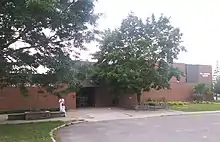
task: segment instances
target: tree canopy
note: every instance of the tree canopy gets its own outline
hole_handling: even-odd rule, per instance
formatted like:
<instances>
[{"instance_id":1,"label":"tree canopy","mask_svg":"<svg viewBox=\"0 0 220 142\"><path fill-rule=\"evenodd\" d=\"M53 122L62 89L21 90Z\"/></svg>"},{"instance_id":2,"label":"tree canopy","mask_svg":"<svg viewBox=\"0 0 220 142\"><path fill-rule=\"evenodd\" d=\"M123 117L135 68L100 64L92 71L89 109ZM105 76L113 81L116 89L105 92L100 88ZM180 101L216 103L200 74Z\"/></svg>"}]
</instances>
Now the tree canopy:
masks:
<instances>
[{"instance_id":1,"label":"tree canopy","mask_svg":"<svg viewBox=\"0 0 220 142\"><path fill-rule=\"evenodd\" d=\"M220 94L220 72L219 63L217 60L216 65L216 69L214 70L213 79L213 89L214 93L219 94Z\"/></svg>"},{"instance_id":2,"label":"tree canopy","mask_svg":"<svg viewBox=\"0 0 220 142\"><path fill-rule=\"evenodd\" d=\"M94 39L97 32L96 27L96 21L99 17L99 15L94 13L94 0L2 0L0 6L0 68L0 85L2 88L12 84L17 85L23 88L26 83L33 84L31 83L36 83L36 75L34 80L32 75L38 73L38 68L41 66L47 69L47 71L44 76L37 79L37 82L43 86L51 84L59 84L60 82L71 81L70 84L79 84L75 79L79 76L71 70L75 64L70 60L70 55L74 56L74 59L78 59L79 55L78 50L86 50L84 44Z\"/></svg>"},{"instance_id":3,"label":"tree canopy","mask_svg":"<svg viewBox=\"0 0 220 142\"><path fill-rule=\"evenodd\" d=\"M169 88L169 81L173 75L180 79L181 72L176 68L172 67L174 59L177 59L178 55L181 51L186 51L182 44L182 34L179 29L172 26L170 22L169 18L162 15L158 18L153 15L145 20L143 20L132 13L128 15L128 17L123 20L120 27L113 30L106 30L103 34L99 42L100 44L99 49L101 50L94 54L94 57L97 61L96 65L97 69L95 74L98 79L99 77L100 84L106 85L114 94L118 95L127 94L131 94L135 93L139 95L141 94L141 91L148 91L153 88L158 90L164 88Z\"/></svg>"},{"instance_id":4,"label":"tree canopy","mask_svg":"<svg viewBox=\"0 0 220 142\"><path fill-rule=\"evenodd\" d=\"M220 94L220 76L217 76L214 83L213 88L213 92L217 94Z\"/></svg>"}]
</instances>

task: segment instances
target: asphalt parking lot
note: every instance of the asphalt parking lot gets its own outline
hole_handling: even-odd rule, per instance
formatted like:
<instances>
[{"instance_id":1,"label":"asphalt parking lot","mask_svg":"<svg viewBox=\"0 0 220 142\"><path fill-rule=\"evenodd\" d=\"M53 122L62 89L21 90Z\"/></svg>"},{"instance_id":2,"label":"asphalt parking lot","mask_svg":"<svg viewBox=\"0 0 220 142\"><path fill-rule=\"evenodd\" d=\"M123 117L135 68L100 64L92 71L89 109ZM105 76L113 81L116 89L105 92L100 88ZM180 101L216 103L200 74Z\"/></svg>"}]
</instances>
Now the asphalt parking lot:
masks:
<instances>
[{"instance_id":1,"label":"asphalt parking lot","mask_svg":"<svg viewBox=\"0 0 220 142\"><path fill-rule=\"evenodd\" d=\"M175 116L156 117L135 119L117 120L106 121L96 122L88 122L82 123L67 127L63 129L59 130L58 134L62 142L73 142L77 141L84 142L134 142L138 141L151 142L201 142L218 142L220 138L220 114L197 114L199 115Z\"/></svg>"}]
</instances>

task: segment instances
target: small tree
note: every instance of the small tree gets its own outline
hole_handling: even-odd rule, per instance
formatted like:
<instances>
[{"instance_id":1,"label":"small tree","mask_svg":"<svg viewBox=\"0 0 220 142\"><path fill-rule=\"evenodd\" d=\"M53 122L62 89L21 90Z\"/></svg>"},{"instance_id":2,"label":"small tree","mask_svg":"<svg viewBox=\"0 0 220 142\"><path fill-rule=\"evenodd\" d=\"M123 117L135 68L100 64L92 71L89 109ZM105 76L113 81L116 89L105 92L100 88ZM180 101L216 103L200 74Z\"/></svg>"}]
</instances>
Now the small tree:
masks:
<instances>
[{"instance_id":1,"label":"small tree","mask_svg":"<svg viewBox=\"0 0 220 142\"><path fill-rule=\"evenodd\" d=\"M95 66L97 67L95 76L99 79L100 83L105 85L109 88L111 92L118 96L126 94L137 94L137 99L140 104L140 96L142 91L148 91L153 88L158 90L164 88L169 88L169 81L174 74L179 80L180 72L171 66L173 64L173 60L177 58L178 54L182 51L185 51L185 47L181 46L181 42L182 34L179 29L172 26L168 18L160 16L157 21L154 15L153 15L144 21L138 17L131 13L128 17L123 20L120 27L114 30L106 30L103 35L100 41L99 51L94 54L94 58L98 60Z\"/></svg>"},{"instance_id":2,"label":"small tree","mask_svg":"<svg viewBox=\"0 0 220 142\"><path fill-rule=\"evenodd\" d=\"M220 94L220 72L219 63L217 60L216 65L216 67L213 74L213 92L216 94L214 95Z\"/></svg>"},{"instance_id":3,"label":"small tree","mask_svg":"<svg viewBox=\"0 0 220 142\"><path fill-rule=\"evenodd\" d=\"M196 84L198 85L194 86L194 94L193 98L194 96L193 100L197 101L201 101L205 100L207 95L210 95L210 88L208 87L204 84Z\"/></svg>"},{"instance_id":4,"label":"small tree","mask_svg":"<svg viewBox=\"0 0 220 142\"><path fill-rule=\"evenodd\" d=\"M219 94L220 94L220 76L217 76L213 85L213 89L214 93Z\"/></svg>"},{"instance_id":5,"label":"small tree","mask_svg":"<svg viewBox=\"0 0 220 142\"><path fill-rule=\"evenodd\" d=\"M216 63L216 67L213 74L213 83L215 83L215 82L220 75L219 61L217 59Z\"/></svg>"},{"instance_id":6,"label":"small tree","mask_svg":"<svg viewBox=\"0 0 220 142\"><path fill-rule=\"evenodd\" d=\"M194 88L194 93L197 94L201 95L206 94L208 93L209 89L205 84L197 84Z\"/></svg>"}]
</instances>

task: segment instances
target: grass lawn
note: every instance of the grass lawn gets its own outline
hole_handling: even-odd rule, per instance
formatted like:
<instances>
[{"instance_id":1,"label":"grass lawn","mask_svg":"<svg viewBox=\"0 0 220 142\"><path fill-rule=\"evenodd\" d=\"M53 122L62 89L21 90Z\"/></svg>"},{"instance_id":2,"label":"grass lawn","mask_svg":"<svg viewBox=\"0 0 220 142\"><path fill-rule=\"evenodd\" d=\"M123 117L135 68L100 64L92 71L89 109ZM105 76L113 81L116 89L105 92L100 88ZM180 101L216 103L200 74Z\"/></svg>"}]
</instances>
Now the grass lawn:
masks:
<instances>
[{"instance_id":1,"label":"grass lawn","mask_svg":"<svg viewBox=\"0 0 220 142\"><path fill-rule=\"evenodd\" d=\"M0 124L0 142L52 142L52 141L49 134L52 129L58 126L63 124L65 122L57 121L49 122L39 122L35 123L17 124Z\"/></svg>"},{"instance_id":2,"label":"grass lawn","mask_svg":"<svg viewBox=\"0 0 220 142\"><path fill-rule=\"evenodd\" d=\"M220 110L220 104L187 104L189 105L180 106L176 106L178 105L171 106L171 109L175 110L188 112L199 111L213 111Z\"/></svg>"}]
</instances>

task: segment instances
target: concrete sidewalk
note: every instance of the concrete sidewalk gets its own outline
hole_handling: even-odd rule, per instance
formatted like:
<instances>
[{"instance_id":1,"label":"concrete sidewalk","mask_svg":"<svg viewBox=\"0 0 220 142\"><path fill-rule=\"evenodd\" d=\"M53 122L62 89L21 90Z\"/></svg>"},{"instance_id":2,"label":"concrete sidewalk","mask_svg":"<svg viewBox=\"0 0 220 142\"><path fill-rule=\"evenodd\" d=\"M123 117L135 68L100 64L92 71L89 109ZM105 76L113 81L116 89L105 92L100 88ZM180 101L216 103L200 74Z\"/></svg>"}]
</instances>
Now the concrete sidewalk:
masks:
<instances>
[{"instance_id":1,"label":"concrete sidewalk","mask_svg":"<svg viewBox=\"0 0 220 142\"><path fill-rule=\"evenodd\" d=\"M51 119L33 120L20 120L8 121L7 119L7 115L0 115L0 124L8 124L27 123L35 122L52 121L63 121L65 122L77 120L83 120L91 122L104 121L110 120L129 119L139 118L156 117L170 116L185 115L207 114L218 113L220 113L220 111L212 111L192 112L184 112L168 110L152 111L144 111L126 110L118 108L84 108L86 109L81 109L71 110L67 112L67 116L65 117L55 118Z\"/></svg>"},{"instance_id":2,"label":"concrete sidewalk","mask_svg":"<svg viewBox=\"0 0 220 142\"><path fill-rule=\"evenodd\" d=\"M139 118L156 117L170 116L185 115L204 114L220 113L220 111L212 111L194 112L185 112L169 110L150 111L141 111L129 110L125 110L118 108L93 108L89 109L78 109L75 113L77 117L77 118L82 119L86 121L93 122L110 120L129 119Z\"/></svg>"}]
</instances>

